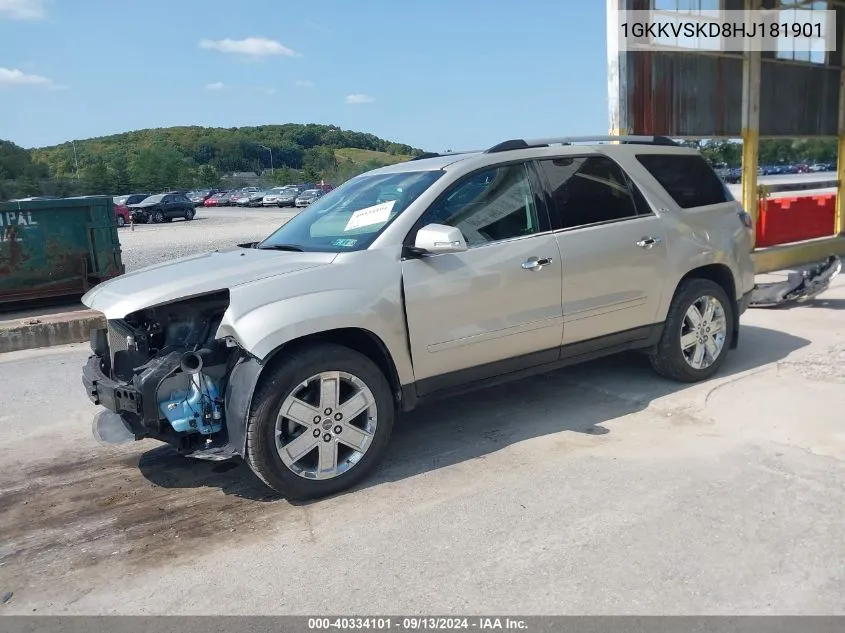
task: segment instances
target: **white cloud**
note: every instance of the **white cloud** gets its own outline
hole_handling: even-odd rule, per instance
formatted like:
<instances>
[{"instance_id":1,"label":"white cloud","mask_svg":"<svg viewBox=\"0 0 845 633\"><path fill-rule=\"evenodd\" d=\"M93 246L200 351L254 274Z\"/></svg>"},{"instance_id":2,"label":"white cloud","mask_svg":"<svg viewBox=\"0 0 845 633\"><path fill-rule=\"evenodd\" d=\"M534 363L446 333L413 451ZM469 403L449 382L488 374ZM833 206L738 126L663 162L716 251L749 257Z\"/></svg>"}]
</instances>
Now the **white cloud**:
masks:
<instances>
[{"instance_id":1,"label":"white cloud","mask_svg":"<svg viewBox=\"0 0 845 633\"><path fill-rule=\"evenodd\" d=\"M315 86L314 82L309 80L298 80L294 83L296 87L305 88L314 88Z\"/></svg>"},{"instance_id":2,"label":"white cloud","mask_svg":"<svg viewBox=\"0 0 845 633\"><path fill-rule=\"evenodd\" d=\"M215 91L219 91L224 89L225 88L225 84L221 82L216 82L212 83L206 84L205 88L206 90Z\"/></svg>"},{"instance_id":3,"label":"white cloud","mask_svg":"<svg viewBox=\"0 0 845 633\"><path fill-rule=\"evenodd\" d=\"M66 88L62 86L56 86L53 81L45 77L33 74L28 74L23 72L18 69L12 69L0 67L0 88L6 87L27 86L34 86L50 88Z\"/></svg>"},{"instance_id":4,"label":"white cloud","mask_svg":"<svg viewBox=\"0 0 845 633\"><path fill-rule=\"evenodd\" d=\"M370 103L376 100L372 96L365 94L352 94L348 95L345 99L345 103L350 104L359 104Z\"/></svg>"},{"instance_id":5,"label":"white cloud","mask_svg":"<svg viewBox=\"0 0 845 633\"><path fill-rule=\"evenodd\" d=\"M199 43L200 48L218 51L224 53L241 55L258 58L274 56L283 56L290 57L299 56L296 52L276 41L261 37L249 37L241 40L226 39L220 40L203 39Z\"/></svg>"},{"instance_id":6,"label":"white cloud","mask_svg":"<svg viewBox=\"0 0 845 633\"><path fill-rule=\"evenodd\" d=\"M260 87L256 90L263 93L268 95L272 95L276 93L276 90L273 88L264 87Z\"/></svg>"},{"instance_id":7,"label":"white cloud","mask_svg":"<svg viewBox=\"0 0 845 633\"><path fill-rule=\"evenodd\" d=\"M30 20L43 19L46 15L44 0L0 0L0 16L4 16L16 20Z\"/></svg>"}]
</instances>

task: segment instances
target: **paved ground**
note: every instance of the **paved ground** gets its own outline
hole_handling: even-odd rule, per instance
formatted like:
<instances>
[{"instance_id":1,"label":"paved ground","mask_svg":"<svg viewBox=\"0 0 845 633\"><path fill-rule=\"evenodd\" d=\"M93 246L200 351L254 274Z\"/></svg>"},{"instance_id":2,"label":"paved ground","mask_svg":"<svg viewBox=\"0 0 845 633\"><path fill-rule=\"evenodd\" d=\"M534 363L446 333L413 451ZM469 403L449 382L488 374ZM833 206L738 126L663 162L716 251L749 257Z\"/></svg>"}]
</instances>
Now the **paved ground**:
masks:
<instances>
[{"instance_id":1,"label":"paved ground","mask_svg":"<svg viewBox=\"0 0 845 633\"><path fill-rule=\"evenodd\" d=\"M193 221L175 220L171 223L136 225L133 231L129 226L119 230L123 259L128 272L168 259L234 246L241 243L262 239L295 215L296 211L274 207L266 209L226 208L209 208L199 207Z\"/></svg>"},{"instance_id":2,"label":"paved ground","mask_svg":"<svg viewBox=\"0 0 845 633\"><path fill-rule=\"evenodd\" d=\"M0 446L0 593L15 592L2 613L362 614L411 613L845 614L845 438L842 409L845 398L845 278L817 302L788 310L748 312L740 345L716 380L690 387L657 380L639 356L610 359L442 403L412 413L397 429L388 463L358 490L313 504L295 505L270 496L241 463L211 464L179 458L153 441L108 448L97 446L89 434L94 407L85 400L78 375L87 350L81 345L0 355Z\"/></svg>"}]
</instances>

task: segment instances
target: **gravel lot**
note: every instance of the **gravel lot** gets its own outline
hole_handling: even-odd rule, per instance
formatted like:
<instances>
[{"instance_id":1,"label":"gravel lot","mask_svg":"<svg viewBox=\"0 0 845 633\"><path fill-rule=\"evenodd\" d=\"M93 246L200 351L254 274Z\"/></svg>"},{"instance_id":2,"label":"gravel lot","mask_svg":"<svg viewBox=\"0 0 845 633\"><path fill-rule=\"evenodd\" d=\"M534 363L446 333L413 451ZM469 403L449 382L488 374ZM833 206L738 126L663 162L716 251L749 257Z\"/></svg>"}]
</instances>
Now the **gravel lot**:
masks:
<instances>
[{"instance_id":1,"label":"gravel lot","mask_svg":"<svg viewBox=\"0 0 845 633\"><path fill-rule=\"evenodd\" d=\"M0 594L11 592L2 614L369 614L790 614L845 614L845 435L842 430L842 404L845 400L845 277L818 300L789 310L750 310L743 320L739 346L713 380L689 386L658 379L639 355L620 356L444 401L412 412L397 424L386 463L356 489L315 503L293 504L272 495L240 461L214 464L182 458L153 440L106 448L97 445L89 432L96 407L88 403L78 376L89 349L85 344L0 354L0 384L7 397L0 414ZM176 235L180 225L154 227L148 234ZM183 228L199 233L200 222Z\"/></svg>"},{"instance_id":2,"label":"gravel lot","mask_svg":"<svg viewBox=\"0 0 845 633\"><path fill-rule=\"evenodd\" d=\"M123 260L128 272L169 259L233 246L244 242L255 241L265 237L298 213L290 208L246 209L227 207L218 209L198 207L194 221L175 220L171 223L156 225L151 224L137 225L133 230L128 226L119 230Z\"/></svg>"}]
</instances>

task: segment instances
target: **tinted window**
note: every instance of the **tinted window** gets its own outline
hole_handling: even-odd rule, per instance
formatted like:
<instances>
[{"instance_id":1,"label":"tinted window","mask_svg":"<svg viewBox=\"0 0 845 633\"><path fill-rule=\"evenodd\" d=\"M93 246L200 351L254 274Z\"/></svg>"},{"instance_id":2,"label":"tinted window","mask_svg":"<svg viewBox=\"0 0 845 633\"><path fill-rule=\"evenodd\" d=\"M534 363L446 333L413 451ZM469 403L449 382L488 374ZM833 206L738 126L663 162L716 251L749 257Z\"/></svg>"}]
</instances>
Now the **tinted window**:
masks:
<instances>
[{"instance_id":1,"label":"tinted window","mask_svg":"<svg viewBox=\"0 0 845 633\"><path fill-rule=\"evenodd\" d=\"M636 217L637 210L628 179L620 167L613 161L603 156L594 156L584 157L576 156L539 161L540 166L547 179L551 189L554 203L560 215L564 228L569 228ZM649 213L647 207L644 212Z\"/></svg>"},{"instance_id":2,"label":"tinted window","mask_svg":"<svg viewBox=\"0 0 845 633\"><path fill-rule=\"evenodd\" d=\"M727 202L732 199L723 183L702 157L694 155L641 154L636 156L638 160L654 177L680 207L685 209Z\"/></svg>"},{"instance_id":3,"label":"tinted window","mask_svg":"<svg viewBox=\"0 0 845 633\"><path fill-rule=\"evenodd\" d=\"M472 246L537 233L539 228L537 211L524 163L494 168L470 175L457 184L424 213L421 222L422 226L432 223L449 225L460 229L468 245Z\"/></svg>"}]
</instances>

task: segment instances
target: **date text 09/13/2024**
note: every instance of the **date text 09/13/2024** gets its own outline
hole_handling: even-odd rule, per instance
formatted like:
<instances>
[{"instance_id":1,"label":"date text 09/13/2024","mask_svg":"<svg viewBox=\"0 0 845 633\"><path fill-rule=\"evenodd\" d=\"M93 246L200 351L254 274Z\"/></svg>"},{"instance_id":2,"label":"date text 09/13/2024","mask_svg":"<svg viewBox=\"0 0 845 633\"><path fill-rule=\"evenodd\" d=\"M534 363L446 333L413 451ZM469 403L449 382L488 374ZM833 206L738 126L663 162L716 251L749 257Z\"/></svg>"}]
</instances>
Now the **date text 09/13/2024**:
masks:
<instances>
[{"instance_id":1,"label":"date text 09/13/2024","mask_svg":"<svg viewBox=\"0 0 845 633\"><path fill-rule=\"evenodd\" d=\"M403 631L438 630L527 630L527 623L520 618L500 617L430 617L414 616L412 617L321 617L308 619L308 631L328 630L394 630Z\"/></svg>"}]
</instances>

